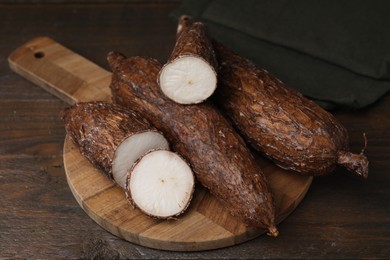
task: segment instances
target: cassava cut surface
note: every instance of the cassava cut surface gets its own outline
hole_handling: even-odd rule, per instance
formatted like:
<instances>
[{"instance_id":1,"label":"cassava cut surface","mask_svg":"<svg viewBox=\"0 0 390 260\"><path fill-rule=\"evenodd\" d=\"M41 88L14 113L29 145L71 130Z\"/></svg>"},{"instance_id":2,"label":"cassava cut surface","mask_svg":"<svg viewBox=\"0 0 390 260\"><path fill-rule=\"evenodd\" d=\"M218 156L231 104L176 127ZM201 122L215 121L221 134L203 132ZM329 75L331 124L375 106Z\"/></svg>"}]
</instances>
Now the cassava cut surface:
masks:
<instances>
[{"instance_id":1,"label":"cassava cut surface","mask_svg":"<svg viewBox=\"0 0 390 260\"><path fill-rule=\"evenodd\" d=\"M126 187L126 196L132 204L136 206L147 215L158 218L168 218L175 217L183 213L187 208L191 200L194 189L194 176L190 167L180 156L173 152L165 150L153 150L148 152L135 162L132 167L127 176Z\"/></svg>"},{"instance_id":2,"label":"cassava cut surface","mask_svg":"<svg viewBox=\"0 0 390 260\"><path fill-rule=\"evenodd\" d=\"M286 85L266 71L257 67L248 60L237 55L219 43L213 42L218 61L220 65L218 71L219 85L216 92L216 99L219 106L223 108L247 141L256 149L265 154L281 167L286 169L290 169L300 173L312 175L326 175L333 171L337 164L341 165L358 175L366 178L368 174L368 159L363 155L363 151L359 154L353 154L348 151L348 134L345 128L331 114Z\"/></svg>"},{"instance_id":3,"label":"cassava cut surface","mask_svg":"<svg viewBox=\"0 0 390 260\"><path fill-rule=\"evenodd\" d=\"M193 104L202 102L210 96L215 90L217 83L217 77L215 69L217 65L215 56L211 41L208 35L205 25L201 21L191 25L177 37L176 43L170 58L160 71L159 78L159 84L164 94L171 99L178 103L185 104Z\"/></svg>"},{"instance_id":4,"label":"cassava cut surface","mask_svg":"<svg viewBox=\"0 0 390 260\"><path fill-rule=\"evenodd\" d=\"M108 56L108 60L113 72L111 87L114 102L133 109L141 114L163 132L175 150L189 162L198 180L227 207L231 214L240 218L249 225L257 227L267 228L270 234L274 236L278 234L274 221L275 215L272 195L263 174L256 164L252 155L241 138L235 131L226 119L219 113L217 109L208 102L196 105L180 105L169 99L162 93L157 83L157 76L162 66L157 60L135 57L126 59L122 54L111 52Z\"/></svg>"},{"instance_id":5,"label":"cassava cut surface","mask_svg":"<svg viewBox=\"0 0 390 260\"><path fill-rule=\"evenodd\" d=\"M133 111L127 109L115 104L103 102L87 102L83 103L78 103L67 108L62 113L62 118L64 121L67 133L71 138L79 147L82 154L96 167L108 175L108 177L113 178L120 187L124 188L125 186L127 172L135 161L148 151L154 149L168 149L169 145L163 135L150 125L150 123Z\"/></svg>"}]
</instances>

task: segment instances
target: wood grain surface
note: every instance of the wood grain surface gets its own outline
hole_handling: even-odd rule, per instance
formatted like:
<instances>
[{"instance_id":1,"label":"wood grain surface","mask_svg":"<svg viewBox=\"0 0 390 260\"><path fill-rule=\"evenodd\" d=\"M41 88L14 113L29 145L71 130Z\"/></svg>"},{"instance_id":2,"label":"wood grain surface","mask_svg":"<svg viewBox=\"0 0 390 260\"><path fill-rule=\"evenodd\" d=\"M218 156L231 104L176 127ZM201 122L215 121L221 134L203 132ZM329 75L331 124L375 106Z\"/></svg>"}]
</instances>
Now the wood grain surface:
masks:
<instances>
[{"instance_id":1,"label":"wood grain surface","mask_svg":"<svg viewBox=\"0 0 390 260\"><path fill-rule=\"evenodd\" d=\"M100 101L110 101L111 97L109 86L111 79L111 73L98 66L85 58L75 53L51 39L47 37L38 37L31 40L11 53L8 60L12 70L34 83L40 86L50 93L58 97L69 104L73 104L77 102Z\"/></svg>"},{"instance_id":2,"label":"wood grain surface","mask_svg":"<svg viewBox=\"0 0 390 260\"><path fill-rule=\"evenodd\" d=\"M7 58L12 51L32 38L42 35L47 35L107 70L106 54L112 50L118 50L130 56L139 55L154 57L163 62L168 58L175 41L176 21L169 18L169 13L179 5L179 1L159 1L154 0L136 1L88 1L36 0L10 1L0 2L0 204L0 258L4 259L86 259L244 259L267 258L276 259L308 258L327 259L388 259L390 255L390 191L389 187L390 177L390 94L384 97L371 107L360 110L339 109L330 111L349 129L351 150L358 152L363 146L362 132L366 133L368 140L366 154L370 161L370 175L366 181L351 177L345 170L337 168L332 175L314 179L305 198L296 210L278 226L281 233L277 239L261 236L241 244L221 249L193 252L176 252L156 250L123 240L97 225L81 208L75 199L67 183L63 162L63 149L65 130L58 114L68 104L10 70Z\"/></svg>"},{"instance_id":3,"label":"wood grain surface","mask_svg":"<svg viewBox=\"0 0 390 260\"><path fill-rule=\"evenodd\" d=\"M227 210L207 191L198 184L195 192L193 201L185 214L176 220L163 221L153 219L145 215L140 211L131 207L122 189L115 184L92 166L80 153L78 147L71 142L67 137L64 146L64 166L69 186L80 206L85 210L87 214L101 226L112 233L131 242L158 249L181 251L207 250L229 246L244 242L266 232L247 227L240 221L230 216ZM110 101L111 97L109 89L111 73L47 37L37 37L17 48L9 57L9 63L12 70L69 103L98 100ZM297 175L281 169L264 159L258 157L259 166L267 177L275 199L276 215L276 222L280 224L300 203L310 186L313 177Z\"/></svg>"},{"instance_id":4,"label":"wood grain surface","mask_svg":"<svg viewBox=\"0 0 390 260\"><path fill-rule=\"evenodd\" d=\"M93 220L111 233L134 243L153 248L176 251L194 251L214 249L235 245L264 234L265 230L258 230L247 227L239 220L231 216L220 202L198 183L191 203L185 214L173 220L158 220L147 216L130 205L122 189L96 169L81 155L78 148L68 137L64 145L64 164L68 183L72 192L79 204ZM293 175L273 165L268 161L259 157L258 161L269 181L274 197L276 205L277 223L283 221L299 204L309 188L312 177Z\"/></svg>"}]
</instances>

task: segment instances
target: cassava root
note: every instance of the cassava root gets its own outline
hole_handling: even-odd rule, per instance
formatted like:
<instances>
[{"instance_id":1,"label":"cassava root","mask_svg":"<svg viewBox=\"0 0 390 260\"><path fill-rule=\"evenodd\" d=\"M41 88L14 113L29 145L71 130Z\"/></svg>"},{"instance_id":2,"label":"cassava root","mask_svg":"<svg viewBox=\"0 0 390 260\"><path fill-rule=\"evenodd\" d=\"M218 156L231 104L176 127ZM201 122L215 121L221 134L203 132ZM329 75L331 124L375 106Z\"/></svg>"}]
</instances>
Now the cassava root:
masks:
<instances>
[{"instance_id":1,"label":"cassava root","mask_svg":"<svg viewBox=\"0 0 390 260\"><path fill-rule=\"evenodd\" d=\"M235 131L229 123L215 107L207 101L196 105L180 105L169 99L163 94L157 82L157 78L162 66L157 60L140 57L127 58L122 54L115 52L109 52L108 60L113 72L112 81L110 87L112 92L113 102L133 109L141 114L167 137L173 149L189 162L198 180L203 185L226 206L231 214L241 219L250 226L267 228L270 235L277 236L278 232L275 226L275 213L272 195L265 178L255 161L253 156L242 139Z\"/></svg>"}]
</instances>

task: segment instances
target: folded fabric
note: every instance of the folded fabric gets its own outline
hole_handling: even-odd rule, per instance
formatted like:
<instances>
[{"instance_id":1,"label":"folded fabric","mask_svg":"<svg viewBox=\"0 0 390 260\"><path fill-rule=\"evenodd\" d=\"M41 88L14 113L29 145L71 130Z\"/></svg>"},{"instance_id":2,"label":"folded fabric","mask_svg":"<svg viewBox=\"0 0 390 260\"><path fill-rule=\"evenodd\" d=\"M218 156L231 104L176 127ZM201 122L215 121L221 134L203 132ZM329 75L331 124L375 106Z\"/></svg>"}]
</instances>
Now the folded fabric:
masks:
<instances>
[{"instance_id":1,"label":"folded fabric","mask_svg":"<svg viewBox=\"0 0 390 260\"><path fill-rule=\"evenodd\" d=\"M333 2L325 1L293 0L253 1L247 0L237 1L201 0L196 1L186 0L173 14L176 18L182 14L191 14L195 19L205 21L209 26L213 38L217 39L241 55L248 58L258 65L266 69L294 88L326 108L331 108L335 106L344 106L356 108L364 107L373 103L390 90L390 30L390 16L386 16L386 11L390 10L390 1L337 1Z\"/></svg>"}]
</instances>

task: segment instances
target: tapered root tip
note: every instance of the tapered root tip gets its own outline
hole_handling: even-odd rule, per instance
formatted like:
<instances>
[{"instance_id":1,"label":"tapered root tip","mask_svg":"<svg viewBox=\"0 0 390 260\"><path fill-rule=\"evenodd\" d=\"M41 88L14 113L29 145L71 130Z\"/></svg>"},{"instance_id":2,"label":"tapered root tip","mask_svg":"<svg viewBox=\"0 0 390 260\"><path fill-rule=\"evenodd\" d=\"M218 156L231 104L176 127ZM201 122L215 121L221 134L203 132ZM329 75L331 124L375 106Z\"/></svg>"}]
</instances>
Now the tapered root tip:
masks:
<instances>
[{"instance_id":1,"label":"tapered root tip","mask_svg":"<svg viewBox=\"0 0 390 260\"><path fill-rule=\"evenodd\" d=\"M187 28L192 24L192 17L188 15L181 15L178 21L177 31L177 35L178 37L180 33Z\"/></svg>"},{"instance_id":2,"label":"tapered root tip","mask_svg":"<svg viewBox=\"0 0 390 260\"><path fill-rule=\"evenodd\" d=\"M274 226L270 226L269 228L268 226L268 230L267 235L269 236L276 237L280 234L279 233L278 229Z\"/></svg>"},{"instance_id":3,"label":"tapered root tip","mask_svg":"<svg viewBox=\"0 0 390 260\"><path fill-rule=\"evenodd\" d=\"M120 66L122 61L126 59L126 57L122 54L118 52L112 51L110 51L107 56L107 60L110 66L113 71L117 70Z\"/></svg>"},{"instance_id":4,"label":"tapered root tip","mask_svg":"<svg viewBox=\"0 0 390 260\"><path fill-rule=\"evenodd\" d=\"M344 151L340 151L338 155L337 163L340 165L345 167L350 171L366 179L368 176L369 162L367 158L364 154L365 149L367 148L367 138L365 133L363 133L364 142L364 146L360 153L361 154L354 154L350 152Z\"/></svg>"},{"instance_id":5,"label":"tapered root tip","mask_svg":"<svg viewBox=\"0 0 390 260\"><path fill-rule=\"evenodd\" d=\"M368 177L368 172L369 166L368 168L369 163L367 157L363 154L354 154L350 152L347 152L343 151L339 153L338 160L338 164L345 167L350 171L361 177L366 178Z\"/></svg>"}]
</instances>

